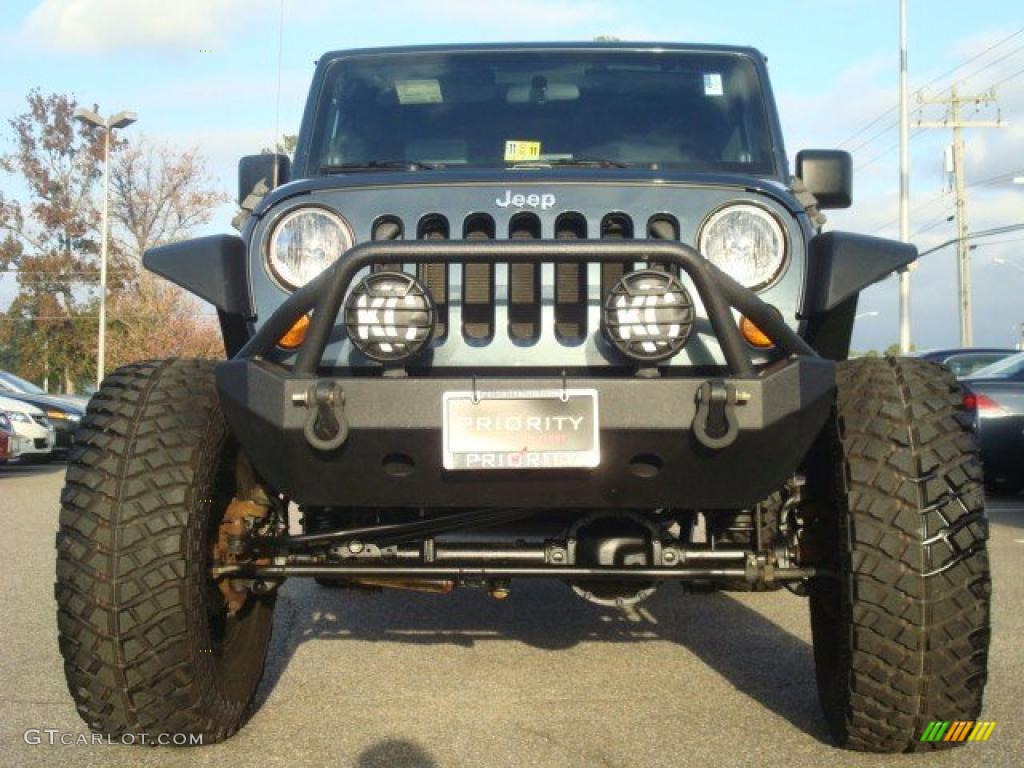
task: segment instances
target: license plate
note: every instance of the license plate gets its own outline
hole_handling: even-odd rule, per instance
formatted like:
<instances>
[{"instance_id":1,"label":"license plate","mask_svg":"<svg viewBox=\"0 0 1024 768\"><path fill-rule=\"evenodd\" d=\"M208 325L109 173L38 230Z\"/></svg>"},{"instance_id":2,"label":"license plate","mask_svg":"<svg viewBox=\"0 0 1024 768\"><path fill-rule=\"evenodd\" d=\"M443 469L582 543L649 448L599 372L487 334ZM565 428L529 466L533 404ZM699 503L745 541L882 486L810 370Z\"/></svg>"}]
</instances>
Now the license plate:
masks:
<instances>
[{"instance_id":1,"label":"license plate","mask_svg":"<svg viewBox=\"0 0 1024 768\"><path fill-rule=\"evenodd\" d=\"M512 391L445 392L443 398L443 462L446 470L553 469L598 467L600 460L598 402L597 390L591 389L557 389L553 390Z\"/></svg>"}]
</instances>

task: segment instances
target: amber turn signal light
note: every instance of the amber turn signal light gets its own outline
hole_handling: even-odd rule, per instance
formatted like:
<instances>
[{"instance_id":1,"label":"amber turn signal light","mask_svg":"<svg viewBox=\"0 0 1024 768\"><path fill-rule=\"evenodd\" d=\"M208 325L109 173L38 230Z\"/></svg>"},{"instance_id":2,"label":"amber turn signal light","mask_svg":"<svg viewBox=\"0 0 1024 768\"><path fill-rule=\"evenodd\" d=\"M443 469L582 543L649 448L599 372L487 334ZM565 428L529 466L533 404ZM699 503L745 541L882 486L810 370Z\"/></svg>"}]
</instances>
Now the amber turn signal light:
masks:
<instances>
[{"instance_id":1,"label":"amber turn signal light","mask_svg":"<svg viewBox=\"0 0 1024 768\"><path fill-rule=\"evenodd\" d=\"M741 333L746 341L754 347L763 349L772 347L774 342L757 326L749 319L745 316L740 319L740 327Z\"/></svg>"},{"instance_id":2,"label":"amber turn signal light","mask_svg":"<svg viewBox=\"0 0 1024 768\"><path fill-rule=\"evenodd\" d=\"M305 339L310 323L309 315L302 315L284 335L278 340L278 346L287 350L292 350L301 346Z\"/></svg>"}]
</instances>

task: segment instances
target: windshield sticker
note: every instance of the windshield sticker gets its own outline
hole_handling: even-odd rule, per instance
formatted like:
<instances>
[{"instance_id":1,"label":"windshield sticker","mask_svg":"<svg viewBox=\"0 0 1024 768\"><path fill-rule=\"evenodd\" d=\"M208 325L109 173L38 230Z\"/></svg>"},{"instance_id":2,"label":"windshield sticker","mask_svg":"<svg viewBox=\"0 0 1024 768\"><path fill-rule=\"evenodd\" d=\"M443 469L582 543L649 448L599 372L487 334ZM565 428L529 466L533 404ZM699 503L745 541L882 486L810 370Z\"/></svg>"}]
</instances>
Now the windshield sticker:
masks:
<instances>
[{"instance_id":1,"label":"windshield sticker","mask_svg":"<svg viewBox=\"0 0 1024 768\"><path fill-rule=\"evenodd\" d=\"M512 140L507 140L505 146L504 161L509 162L534 161L539 159L541 154L541 143L536 141Z\"/></svg>"},{"instance_id":2,"label":"windshield sticker","mask_svg":"<svg viewBox=\"0 0 1024 768\"><path fill-rule=\"evenodd\" d=\"M512 140L508 140L505 144L505 150L504 159L508 162L534 161L539 159L541 154L541 143L536 141Z\"/></svg>"},{"instance_id":3,"label":"windshield sticker","mask_svg":"<svg viewBox=\"0 0 1024 768\"><path fill-rule=\"evenodd\" d=\"M720 73L704 73L703 77L704 89L705 96L720 96L724 95L722 76Z\"/></svg>"},{"instance_id":4,"label":"windshield sticker","mask_svg":"<svg viewBox=\"0 0 1024 768\"><path fill-rule=\"evenodd\" d=\"M416 80L399 80L395 82L395 87L400 104L418 104L439 103L443 101L439 80L434 79L420 79Z\"/></svg>"}]
</instances>

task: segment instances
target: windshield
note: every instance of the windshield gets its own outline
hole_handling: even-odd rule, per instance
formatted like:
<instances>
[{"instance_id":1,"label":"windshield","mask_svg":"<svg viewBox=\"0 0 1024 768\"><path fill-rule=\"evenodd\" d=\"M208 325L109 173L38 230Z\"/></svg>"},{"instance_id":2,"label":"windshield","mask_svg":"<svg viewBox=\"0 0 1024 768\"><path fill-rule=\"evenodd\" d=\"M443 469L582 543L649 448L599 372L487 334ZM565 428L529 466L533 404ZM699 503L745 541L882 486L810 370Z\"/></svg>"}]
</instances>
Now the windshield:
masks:
<instances>
[{"instance_id":1,"label":"windshield","mask_svg":"<svg viewBox=\"0 0 1024 768\"><path fill-rule=\"evenodd\" d=\"M757 70L746 56L725 53L604 51L554 51L414 53L361 56L336 61L328 70L312 137L312 173L376 165L415 169L415 164L490 168L526 165L603 164L771 175L775 172L771 139Z\"/></svg>"},{"instance_id":2,"label":"windshield","mask_svg":"<svg viewBox=\"0 0 1024 768\"><path fill-rule=\"evenodd\" d=\"M45 394L44 390L33 384L13 374L4 371L0 371L0 390L5 390L26 394Z\"/></svg>"},{"instance_id":3,"label":"windshield","mask_svg":"<svg viewBox=\"0 0 1024 768\"><path fill-rule=\"evenodd\" d=\"M1024 353L1018 353L972 373L972 377L981 378L1015 378L1024 377Z\"/></svg>"}]
</instances>

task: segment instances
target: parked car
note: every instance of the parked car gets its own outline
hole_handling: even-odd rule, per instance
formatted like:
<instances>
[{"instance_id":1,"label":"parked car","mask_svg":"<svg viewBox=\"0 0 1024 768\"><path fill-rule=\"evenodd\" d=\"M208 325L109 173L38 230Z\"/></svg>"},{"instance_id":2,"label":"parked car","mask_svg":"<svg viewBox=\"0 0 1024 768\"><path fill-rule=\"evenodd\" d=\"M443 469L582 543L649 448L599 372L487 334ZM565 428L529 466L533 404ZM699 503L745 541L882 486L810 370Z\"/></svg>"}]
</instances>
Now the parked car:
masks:
<instances>
[{"instance_id":1,"label":"parked car","mask_svg":"<svg viewBox=\"0 0 1024 768\"><path fill-rule=\"evenodd\" d=\"M929 361L941 363L950 369L958 379L964 378L983 368L1015 354L1018 351L1010 348L951 348L949 349L929 350L917 354L916 356Z\"/></svg>"},{"instance_id":2,"label":"parked car","mask_svg":"<svg viewBox=\"0 0 1024 768\"><path fill-rule=\"evenodd\" d=\"M9 460L17 457L20 452L20 439L15 435L12 424L10 420L5 413L0 412L0 464L6 463Z\"/></svg>"},{"instance_id":3,"label":"parked car","mask_svg":"<svg viewBox=\"0 0 1024 768\"><path fill-rule=\"evenodd\" d=\"M31 404L43 410L55 429L56 437L56 451L65 452L70 448L74 434L84 414L87 399L72 395L50 395L34 384L6 371L0 371L0 395Z\"/></svg>"},{"instance_id":4,"label":"parked car","mask_svg":"<svg viewBox=\"0 0 1024 768\"><path fill-rule=\"evenodd\" d=\"M965 389L965 404L975 412L975 423L983 461L986 483L990 489L1005 492L1018 492L1024 485L1024 351L982 369L961 382Z\"/></svg>"},{"instance_id":5,"label":"parked car","mask_svg":"<svg viewBox=\"0 0 1024 768\"><path fill-rule=\"evenodd\" d=\"M52 457L56 444L55 430L44 412L40 409L28 403L15 399L0 395L0 410L10 422L17 437L21 438L20 453L24 459L40 461L47 461Z\"/></svg>"}]
</instances>

